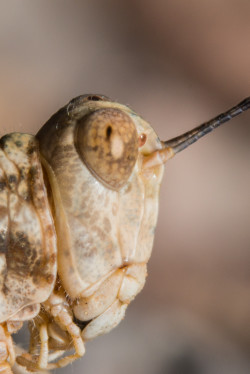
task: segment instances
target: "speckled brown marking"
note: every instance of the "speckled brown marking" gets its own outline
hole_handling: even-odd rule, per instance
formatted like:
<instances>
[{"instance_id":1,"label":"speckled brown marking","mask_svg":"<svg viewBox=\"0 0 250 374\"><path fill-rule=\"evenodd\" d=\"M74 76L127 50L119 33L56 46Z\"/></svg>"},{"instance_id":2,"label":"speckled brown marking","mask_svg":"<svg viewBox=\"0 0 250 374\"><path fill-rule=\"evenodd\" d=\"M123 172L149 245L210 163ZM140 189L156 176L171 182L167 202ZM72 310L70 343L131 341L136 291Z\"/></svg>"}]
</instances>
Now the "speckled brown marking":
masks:
<instances>
[{"instance_id":1,"label":"speckled brown marking","mask_svg":"<svg viewBox=\"0 0 250 374\"><path fill-rule=\"evenodd\" d=\"M48 259L38 256L38 252L35 246L30 244L28 236L22 232L16 232L16 234L11 236L8 245L9 249L6 256L7 270L9 272L13 272L13 277L22 279L26 277L31 277L34 283L40 285L44 282L44 278L47 281L48 273L47 265L49 261L49 257ZM50 279L51 283L51 275L49 273Z\"/></svg>"},{"instance_id":2,"label":"speckled brown marking","mask_svg":"<svg viewBox=\"0 0 250 374\"><path fill-rule=\"evenodd\" d=\"M115 217L116 216L118 211L118 207L117 204L113 204L112 207L112 213Z\"/></svg>"},{"instance_id":3,"label":"speckled brown marking","mask_svg":"<svg viewBox=\"0 0 250 374\"><path fill-rule=\"evenodd\" d=\"M46 236L50 237L54 236L54 227L52 225L48 225L45 230L45 232ZM51 257L55 256L54 255L53 253Z\"/></svg>"},{"instance_id":4,"label":"speckled brown marking","mask_svg":"<svg viewBox=\"0 0 250 374\"><path fill-rule=\"evenodd\" d=\"M100 227L93 225L92 228L93 231L96 232L100 239L103 240L106 238L106 234L105 233Z\"/></svg>"},{"instance_id":5,"label":"speckled brown marking","mask_svg":"<svg viewBox=\"0 0 250 374\"><path fill-rule=\"evenodd\" d=\"M132 185L129 181L124 189L124 193L130 193L130 192L132 188Z\"/></svg>"},{"instance_id":6,"label":"speckled brown marking","mask_svg":"<svg viewBox=\"0 0 250 374\"><path fill-rule=\"evenodd\" d=\"M55 277L53 274L50 274L46 275L46 277L47 283L51 284L54 283Z\"/></svg>"},{"instance_id":7,"label":"speckled brown marking","mask_svg":"<svg viewBox=\"0 0 250 374\"><path fill-rule=\"evenodd\" d=\"M63 146L62 151L64 153L64 157L67 156L68 156L68 152L70 152L70 154L74 153L74 145L68 145L70 144Z\"/></svg>"},{"instance_id":8,"label":"speckled brown marking","mask_svg":"<svg viewBox=\"0 0 250 374\"><path fill-rule=\"evenodd\" d=\"M95 309L90 312L96 317L82 329L82 339L85 340L107 331L116 325L123 317L127 305L142 288L145 278L144 271L138 276L128 272L136 264L146 263L152 248L151 228L155 225L157 213L158 189L162 175L157 175L152 184L142 176L140 159L144 156L162 147L152 128L128 108L105 99L91 95L91 97L81 97L73 100L65 107L58 111L44 126L37 135L45 176L45 184L49 197L51 211L55 220L58 244L57 264L62 286L66 291L63 295L62 304L70 318L73 305L79 304L83 311L83 321L87 320L84 312L89 313L88 307ZM50 267L55 260L48 251L44 255L42 239L39 244L31 239L38 236L33 224L30 229L29 244L33 255L28 258L31 264L30 283L12 286L12 291L23 290L22 298L31 299L36 296L35 287L39 288L43 282L44 288L50 281L54 282ZM31 172L30 181L26 188L20 189L21 178L25 181L27 168L16 161L18 166L17 185L23 196L36 206L35 212L40 215L44 210L44 198L40 199L42 183L36 185L35 170ZM63 322L56 318L52 321L50 304L49 311L42 311L36 320L31 345L32 349L39 354L35 344L38 340L40 321L57 323L65 329ZM76 338L69 333L63 345L64 349L72 347L71 340ZM138 134L147 133L147 141L143 145L138 140ZM105 326L100 325L100 319L105 318L106 311L112 310L110 317L106 319ZM56 348L55 341L49 336L49 349ZM75 346L78 355L82 341L79 337ZM42 238L51 236L44 225ZM43 305L49 305L53 297L54 291ZM135 282L128 294L125 289L130 290L130 282ZM75 297L80 302L74 304ZM32 164L36 164L33 155ZM57 296L63 294L58 291Z\"/></svg>"},{"instance_id":9,"label":"speckled brown marking","mask_svg":"<svg viewBox=\"0 0 250 374\"><path fill-rule=\"evenodd\" d=\"M33 136L25 134L13 133L0 139L0 167L2 187L0 191L0 253L2 257L1 263L0 286L0 322L17 312L24 307L45 301L52 289L56 273L56 264L49 261L51 255L54 259L56 252L55 233L45 190L42 171L38 153L37 142ZM48 227L50 234L46 237L42 236Z\"/></svg>"},{"instance_id":10,"label":"speckled brown marking","mask_svg":"<svg viewBox=\"0 0 250 374\"><path fill-rule=\"evenodd\" d=\"M7 186L6 181L2 180L0 180L0 192L4 190Z\"/></svg>"},{"instance_id":11,"label":"speckled brown marking","mask_svg":"<svg viewBox=\"0 0 250 374\"><path fill-rule=\"evenodd\" d=\"M6 252L7 240L6 235L7 237L7 233L3 231L0 234L0 253L1 253L5 254Z\"/></svg>"},{"instance_id":12,"label":"speckled brown marking","mask_svg":"<svg viewBox=\"0 0 250 374\"><path fill-rule=\"evenodd\" d=\"M89 223L90 225L94 225L98 219L99 213L96 211L94 211L90 213L90 218Z\"/></svg>"},{"instance_id":13,"label":"speckled brown marking","mask_svg":"<svg viewBox=\"0 0 250 374\"><path fill-rule=\"evenodd\" d=\"M104 229L107 234L109 233L111 229L111 225L110 220L106 217L104 217L103 221L103 225Z\"/></svg>"},{"instance_id":14,"label":"speckled brown marking","mask_svg":"<svg viewBox=\"0 0 250 374\"><path fill-rule=\"evenodd\" d=\"M42 367L50 370L68 364L84 354L84 342L111 330L122 320L127 306L142 289L147 275L146 266L151 253L157 216L159 189L163 173L163 162L217 126L250 107L249 98L226 113L182 136L166 142L161 142L150 125L127 107L113 102L101 95L84 95L73 100L53 116L38 133L36 138L23 134L10 134L0 139L0 344L3 348L4 362L0 359L0 372L3 364L9 369L9 363L15 361L9 342L9 333L17 331L24 320L34 319L31 324L30 353L20 357L18 362L35 372ZM67 350L75 347L75 354L67 356L55 363L47 363L47 356L54 351ZM58 254L52 216L51 211L54 217L57 233ZM44 166L42 172L40 156ZM49 197L49 205L46 190Z\"/></svg>"},{"instance_id":15,"label":"speckled brown marking","mask_svg":"<svg viewBox=\"0 0 250 374\"><path fill-rule=\"evenodd\" d=\"M54 252L49 258L49 260L50 264L54 265L56 263L57 257L56 259L56 255Z\"/></svg>"}]
</instances>

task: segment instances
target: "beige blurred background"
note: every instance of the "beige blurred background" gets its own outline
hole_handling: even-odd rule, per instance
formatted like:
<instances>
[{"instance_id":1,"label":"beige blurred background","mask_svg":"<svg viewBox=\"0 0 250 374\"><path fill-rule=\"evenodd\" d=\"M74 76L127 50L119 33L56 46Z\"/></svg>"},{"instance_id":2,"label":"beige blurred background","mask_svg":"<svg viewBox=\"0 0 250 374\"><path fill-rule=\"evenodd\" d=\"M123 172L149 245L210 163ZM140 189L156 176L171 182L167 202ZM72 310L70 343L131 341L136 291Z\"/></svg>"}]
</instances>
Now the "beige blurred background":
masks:
<instances>
[{"instance_id":1,"label":"beige blurred background","mask_svg":"<svg viewBox=\"0 0 250 374\"><path fill-rule=\"evenodd\" d=\"M152 124L163 140L180 134L236 104L250 93L250 2L246 0L125 0L92 1L68 0L1 0L0 5L0 134L15 131L35 133L51 115L73 97L85 93L102 93L131 106ZM149 274L145 288L129 308L125 320L111 333L87 344L87 356L57 373L111 374L116 373L163 374L242 374L250 372L250 202L249 198L250 176L250 112L225 125L169 162L167 166L160 197L160 213L152 259L149 264Z\"/></svg>"}]
</instances>

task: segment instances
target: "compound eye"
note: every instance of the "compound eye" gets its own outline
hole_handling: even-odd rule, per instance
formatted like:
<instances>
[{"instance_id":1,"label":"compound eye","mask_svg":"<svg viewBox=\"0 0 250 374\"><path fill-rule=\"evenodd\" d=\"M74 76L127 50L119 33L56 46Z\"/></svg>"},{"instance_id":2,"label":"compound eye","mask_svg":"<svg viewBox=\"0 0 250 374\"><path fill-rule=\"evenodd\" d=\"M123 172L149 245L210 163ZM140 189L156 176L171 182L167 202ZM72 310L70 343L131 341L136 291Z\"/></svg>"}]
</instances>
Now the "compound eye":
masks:
<instances>
[{"instance_id":1,"label":"compound eye","mask_svg":"<svg viewBox=\"0 0 250 374\"><path fill-rule=\"evenodd\" d=\"M78 152L88 168L98 179L110 188L116 190L120 189L127 181L132 172L138 156L138 135L134 124L131 118L124 112L120 110L111 108L100 109L78 121L75 140Z\"/></svg>"}]
</instances>

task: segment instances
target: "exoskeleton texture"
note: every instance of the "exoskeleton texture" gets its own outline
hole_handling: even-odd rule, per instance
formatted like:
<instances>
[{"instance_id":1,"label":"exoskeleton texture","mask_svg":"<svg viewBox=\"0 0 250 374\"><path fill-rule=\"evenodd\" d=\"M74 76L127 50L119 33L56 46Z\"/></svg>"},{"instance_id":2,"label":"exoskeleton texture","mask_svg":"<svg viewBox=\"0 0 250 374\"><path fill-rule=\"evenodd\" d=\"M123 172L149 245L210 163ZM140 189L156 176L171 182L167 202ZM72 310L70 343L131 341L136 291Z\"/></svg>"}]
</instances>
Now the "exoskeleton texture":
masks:
<instances>
[{"instance_id":1,"label":"exoskeleton texture","mask_svg":"<svg viewBox=\"0 0 250 374\"><path fill-rule=\"evenodd\" d=\"M103 95L83 95L73 100L54 115L41 129L36 136L16 133L7 135L0 139L0 373L11 374L13 364L22 373L22 367L33 372L65 366L85 354L85 342L109 331L121 321L128 305L143 288L147 273L147 263L151 254L158 211L158 200L165 162L207 133L250 107L250 98L245 100L235 107L185 134L166 142L161 142L150 125L128 107L111 101ZM30 350L16 357L11 335L21 329L23 321L30 321ZM73 355L66 352L74 348Z\"/></svg>"},{"instance_id":2,"label":"exoskeleton texture","mask_svg":"<svg viewBox=\"0 0 250 374\"><path fill-rule=\"evenodd\" d=\"M131 110L125 106L110 101L102 96L83 96L73 100L50 119L35 137L24 134L11 134L1 139L1 169L2 173L1 208L2 283L0 316L5 333L3 343L7 352L10 345L7 341L15 321L32 320L30 352L18 357L17 362L34 371L44 368L52 368L65 365L84 354L84 342L109 331L120 322L129 303L143 287L147 273L147 263L151 253L158 210L158 195L163 173L163 162L148 169L143 167L144 157L162 148L162 144L151 127ZM67 349L75 347L75 354L59 358ZM11 363L15 361L13 352Z\"/></svg>"},{"instance_id":3,"label":"exoskeleton texture","mask_svg":"<svg viewBox=\"0 0 250 374\"><path fill-rule=\"evenodd\" d=\"M3 137L0 141L0 283L1 287L0 298L0 322L5 322L6 318L20 321L25 320L30 314L39 312L39 304L47 299L53 289L56 276L56 242L54 224L48 202L39 155L37 141L32 135L14 133Z\"/></svg>"}]
</instances>

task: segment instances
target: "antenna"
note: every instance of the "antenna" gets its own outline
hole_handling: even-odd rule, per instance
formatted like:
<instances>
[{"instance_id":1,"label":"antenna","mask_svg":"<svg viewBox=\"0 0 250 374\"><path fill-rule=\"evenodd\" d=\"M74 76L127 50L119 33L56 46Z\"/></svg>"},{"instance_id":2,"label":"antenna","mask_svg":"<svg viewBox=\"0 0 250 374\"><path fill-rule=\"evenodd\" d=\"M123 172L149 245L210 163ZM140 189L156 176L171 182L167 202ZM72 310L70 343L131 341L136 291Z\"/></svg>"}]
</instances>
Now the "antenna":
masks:
<instances>
[{"instance_id":1,"label":"antenna","mask_svg":"<svg viewBox=\"0 0 250 374\"><path fill-rule=\"evenodd\" d=\"M177 137L171 139L167 141L162 142L164 148L171 148L174 155L175 154L183 150L198 140L205 135L212 131L216 128L247 110L250 109L250 96L242 101L237 105L225 112L217 116L209 121L204 123L197 127Z\"/></svg>"}]
</instances>

